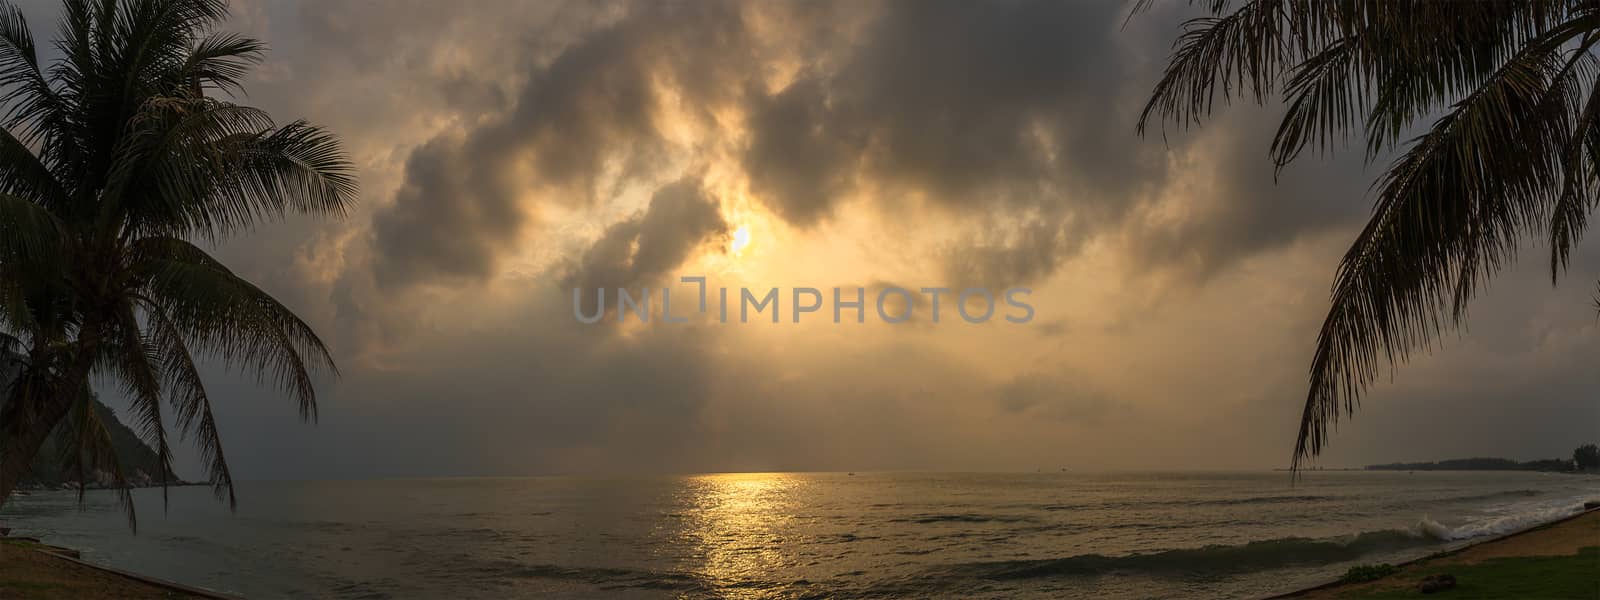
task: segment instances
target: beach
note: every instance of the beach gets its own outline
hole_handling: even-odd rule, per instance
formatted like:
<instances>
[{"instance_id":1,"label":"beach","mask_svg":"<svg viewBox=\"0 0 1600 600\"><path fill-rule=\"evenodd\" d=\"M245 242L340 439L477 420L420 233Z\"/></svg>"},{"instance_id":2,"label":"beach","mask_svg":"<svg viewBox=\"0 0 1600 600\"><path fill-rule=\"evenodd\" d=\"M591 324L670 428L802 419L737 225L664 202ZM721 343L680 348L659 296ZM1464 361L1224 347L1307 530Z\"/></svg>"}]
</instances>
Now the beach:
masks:
<instances>
[{"instance_id":1,"label":"beach","mask_svg":"<svg viewBox=\"0 0 1600 600\"><path fill-rule=\"evenodd\" d=\"M132 600L175 599L216 599L225 597L179 585L83 562L62 554L66 550L22 538L0 538L0 598L38 600L67 600L83 598L114 598Z\"/></svg>"},{"instance_id":2,"label":"beach","mask_svg":"<svg viewBox=\"0 0 1600 600\"><path fill-rule=\"evenodd\" d=\"M1336 583L1273 597L1315 600L1328 599L1425 597L1415 590L1417 582L1430 574L1451 573L1459 579L1458 588L1447 593L1449 598L1600 598L1600 510L1591 510L1576 516L1404 564L1392 575L1370 582L1344 584ZM62 558L50 552L46 546L8 538L0 546L0 597L26 599L109 597L134 599L223 598L197 590L185 591L174 586ZM1542 586L1572 580L1585 581L1583 585L1552 588ZM1539 573L1539 577L1524 577L1524 573Z\"/></svg>"},{"instance_id":3,"label":"beach","mask_svg":"<svg viewBox=\"0 0 1600 600\"><path fill-rule=\"evenodd\" d=\"M217 505L204 488L174 488L169 512L160 513L160 490L135 491L142 510L138 534L130 535L111 494L91 492L82 510L71 493L40 493L17 500L0 517L19 534L80 551L85 561L244 597L666 598L730 597L1205 598L1258 599L1333 582L1353 566L1403 563L1576 514L1584 501L1600 497L1600 479L1552 474L1509 472L1436 473L1350 472L1309 473L1297 482L1272 472L940 473L857 473L726 474L637 477L562 477L246 483L237 514Z\"/></svg>"},{"instance_id":4,"label":"beach","mask_svg":"<svg viewBox=\"0 0 1600 600\"><path fill-rule=\"evenodd\" d=\"M1284 595L1277 598L1331 599L1428 597L1418 590L1419 583L1429 576L1449 574L1457 580L1456 588L1434 593L1450 598L1600 599L1600 509L1593 509L1574 517L1397 566L1399 570L1378 580L1359 583L1338 583Z\"/></svg>"}]
</instances>

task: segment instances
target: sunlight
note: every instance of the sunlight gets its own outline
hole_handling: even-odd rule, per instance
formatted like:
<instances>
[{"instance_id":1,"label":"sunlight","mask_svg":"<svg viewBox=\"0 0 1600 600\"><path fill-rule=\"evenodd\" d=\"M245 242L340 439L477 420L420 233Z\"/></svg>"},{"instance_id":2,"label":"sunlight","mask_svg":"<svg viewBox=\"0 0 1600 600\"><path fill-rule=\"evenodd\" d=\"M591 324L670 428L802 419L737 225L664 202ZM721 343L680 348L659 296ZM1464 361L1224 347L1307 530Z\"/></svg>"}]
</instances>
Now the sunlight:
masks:
<instances>
[{"instance_id":1,"label":"sunlight","mask_svg":"<svg viewBox=\"0 0 1600 600\"><path fill-rule=\"evenodd\" d=\"M801 527L794 510L806 487L804 477L785 473L727 473L695 476L688 479L690 493L684 498L691 508L686 512L688 529L682 533L683 542L697 548L696 554L704 561L696 569L696 574L710 581L746 581L795 562L797 558L783 549L780 540L794 536ZM757 589L728 594L729 598L751 598L764 597Z\"/></svg>"},{"instance_id":2,"label":"sunlight","mask_svg":"<svg viewBox=\"0 0 1600 600\"><path fill-rule=\"evenodd\" d=\"M751 240L749 229L747 225L740 225L733 234L733 239L730 246L731 252L736 256L742 254L742 252L749 244Z\"/></svg>"}]
</instances>

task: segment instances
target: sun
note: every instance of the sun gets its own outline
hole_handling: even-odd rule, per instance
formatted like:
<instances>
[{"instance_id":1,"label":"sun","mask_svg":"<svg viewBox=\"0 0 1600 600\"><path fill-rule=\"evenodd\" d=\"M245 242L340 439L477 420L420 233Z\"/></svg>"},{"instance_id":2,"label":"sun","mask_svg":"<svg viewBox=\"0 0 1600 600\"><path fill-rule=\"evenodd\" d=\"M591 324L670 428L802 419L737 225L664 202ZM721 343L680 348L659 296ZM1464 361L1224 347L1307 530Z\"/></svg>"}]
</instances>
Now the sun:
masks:
<instances>
[{"instance_id":1,"label":"sun","mask_svg":"<svg viewBox=\"0 0 1600 600\"><path fill-rule=\"evenodd\" d=\"M750 244L751 240L750 232L747 225L741 225L734 231L732 241L730 245L730 251L736 255L741 254L744 249Z\"/></svg>"}]
</instances>

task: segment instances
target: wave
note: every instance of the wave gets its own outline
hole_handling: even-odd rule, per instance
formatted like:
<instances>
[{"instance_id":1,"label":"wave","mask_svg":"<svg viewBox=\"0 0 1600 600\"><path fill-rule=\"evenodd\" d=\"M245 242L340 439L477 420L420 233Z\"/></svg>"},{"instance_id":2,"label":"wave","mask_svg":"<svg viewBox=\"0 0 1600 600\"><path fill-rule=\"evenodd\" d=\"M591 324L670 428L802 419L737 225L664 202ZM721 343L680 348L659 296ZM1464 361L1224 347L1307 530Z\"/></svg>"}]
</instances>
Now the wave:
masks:
<instances>
[{"instance_id":1,"label":"wave","mask_svg":"<svg viewBox=\"0 0 1600 600\"><path fill-rule=\"evenodd\" d=\"M1547 503L1528 506L1501 516L1474 521L1455 527L1447 526L1425 515L1417 525L1418 531L1431 538L1443 541L1458 541L1481 537L1508 534L1519 530L1554 521L1583 511L1583 503L1564 500L1556 503Z\"/></svg>"},{"instance_id":2,"label":"wave","mask_svg":"<svg viewBox=\"0 0 1600 600\"><path fill-rule=\"evenodd\" d=\"M1150 507L1154 506L1171 507L1220 506L1253 505L1258 504L1299 504L1347 500L1351 496L1332 495L1289 494L1278 494L1227 498L1196 498L1128 500L1110 501L1097 504L1076 506L1068 505L1044 505L1043 510L1061 510L1069 508L1108 508L1113 509Z\"/></svg>"},{"instance_id":3,"label":"wave","mask_svg":"<svg viewBox=\"0 0 1600 600\"><path fill-rule=\"evenodd\" d=\"M1116 556L1086 554L1057 558L991 561L949 564L930 567L921 578L958 586L961 579L997 581L1060 577L1093 576L1115 573L1173 576L1201 573L1209 575L1251 573L1305 565L1321 565L1357 561L1374 554L1397 556L1466 539L1503 534L1549 522L1581 511L1581 502L1562 500L1507 505L1508 514L1475 520L1452 528L1425 516L1414 527L1368 531L1334 538L1283 537L1229 545L1221 544ZM1238 499L1237 503L1287 501L1315 501L1315 496L1273 496ZM1514 490L1485 495L1474 499L1521 498L1543 494L1532 490Z\"/></svg>"},{"instance_id":4,"label":"wave","mask_svg":"<svg viewBox=\"0 0 1600 600\"><path fill-rule=\"evenodd\" d=\"M1004 523L1029 522L1035 520L1028 517L1007 515L990 515L975 513L951 513L949 514L920 514L902 518L890 519L889 522L900 523L917 523L921 524L954 522L963 523L980 523L995 522Z\"/></svg>"},{"instance_id":5,"label":"wave","mask_svg":"<svg viewBox=\"0 0 1600 600\"><path fill-rule=\"evenodd\" d=\"M1331 503L1350 500L1356 496L1333 494L1329 495L1315 494L1270 494L1242 497L1120 500L1096 503L1056 503L1021 505L1011 505L1007 507L1051 511L1141 508L1157 506L1164 507L1196 507L1283 504ZM1531 489L1519 489L1441 498L1439 502L1464 503L1538 497L1547 492Z\"/></svg>"},{"instance_id":6,"label":"wave","mask_svg":"<svg viewBox=\"0 0 1600 600\"><path fill-rule=\"evenodd\" d=\"M1510 498L1529 498L1538 496L1544 493L1538 490L1522 489L1524 490L1510 490L1476 495L1460 496L1446 499L1446 501L1453 502L1469 502L1491 500L1496 500Z\"/></svg>"},{"instance_id":7,"label":"wave","mask_svg":"<svg viewBox=\"0 0 1600 600\"><path fill-rule=\"evenodd\" d=\"M1273 495L1271 496L1259 496L1240 498L1231 498L1195 501L1189 502L1177 502L1173 504L1182 505L1186 504L1197 505L1205 505L1228 506L1247 504L1305 503L1331 501L1344 499L1344 496L1311 495Z\"/></svg>"},{"instance_id":8,"label":"wave","mask_svg":"<svg viewBox=\"0 0 1600 600\"><path fill-rule=\"evenodd\" d=\"M1354 560L1371 553L1434 545L1439 542L1410 530L1378 530L1337 538L1321 538L1289 537L1249 542L1241 545L1210 545L1198 548L1169 550L1122 556L1087 554L1063 558L965 563L940 567L944 575L965 578L1003 580L1129 572L1158 574L1191 572L1218 573L1252 572L1304 564L1323 564Z\"/></svg>"},{"instance_id":9,"label":"wave","mask_svg":"<svg viewBox=\"0 0 1600 600\"><path fill-rule=\"evenodd\" d=\"M459 565L454 569L441 571L453 577L463 573L491 579L505 579L528 578L564 580L585 583L609 590L630 589L661 590L705 593L714 589L714 583L694 573L621 568L569 566L549 564L531 564L497 560L493 561L472 561L476 564Z\"/></svg>"}]
</instances>

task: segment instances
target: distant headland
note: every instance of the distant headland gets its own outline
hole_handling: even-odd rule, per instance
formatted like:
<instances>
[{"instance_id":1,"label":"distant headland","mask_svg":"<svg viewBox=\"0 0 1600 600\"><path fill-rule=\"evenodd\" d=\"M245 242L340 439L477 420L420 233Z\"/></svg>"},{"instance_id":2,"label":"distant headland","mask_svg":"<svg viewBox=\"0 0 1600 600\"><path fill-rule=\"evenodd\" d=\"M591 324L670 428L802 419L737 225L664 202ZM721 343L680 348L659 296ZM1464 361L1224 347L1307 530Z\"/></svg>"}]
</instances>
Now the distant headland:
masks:
<instances>
[{"instance_id":1,"label":"distant headland","mask_svg":"<svg viewBox=\"0 0 1600 600\"><path fill-rule=\"evenodd\" d=\"M1595 444L1587 444L1574 450L1572 458L1555 458L1520 462L1512 459L1483 457L1454 459L1432 462L1395 463L1371 465L1365 466L1365 470L1444 471L1484 470L1511 471L1576 472L1600 472L1600 451Z\"/></svg>"},{"instance_id":2,"label":"distant headland","mask_svg":"<svg viewBox=\"0 0 1600 600\"><path fill-rule=\"evenodd\" d=\"M1477 458L1454 459L1432 462L1392 463L1386 464L1366 465L1365 470L1446 471L1481 470L1553 471L1562 472L1576 471L1571 460L1561 459L1547 459L1521 462L1503 458Z\"/></svg>"}]
</instances>

